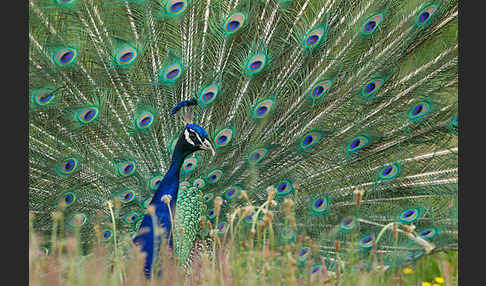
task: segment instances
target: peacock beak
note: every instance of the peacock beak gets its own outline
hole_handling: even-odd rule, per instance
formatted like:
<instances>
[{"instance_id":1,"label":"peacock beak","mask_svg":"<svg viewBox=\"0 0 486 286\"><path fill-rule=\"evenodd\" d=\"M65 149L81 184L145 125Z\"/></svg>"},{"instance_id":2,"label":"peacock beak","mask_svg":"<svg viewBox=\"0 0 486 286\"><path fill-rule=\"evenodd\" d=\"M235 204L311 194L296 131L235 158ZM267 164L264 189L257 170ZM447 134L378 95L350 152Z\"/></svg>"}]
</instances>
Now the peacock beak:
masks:
<instances>
[{"instance_id":1,"label":"peacock beak","mask_svg":"<svg viewBox=\"0 0 486 286\"><path fill-rule=\"evenodd\" d=\"M201 149L208 151L211 151L212 156L216 155L215 154L215 151L213 147L208 139L206 139L202 142Z\"/></svg>"}]
</instances>

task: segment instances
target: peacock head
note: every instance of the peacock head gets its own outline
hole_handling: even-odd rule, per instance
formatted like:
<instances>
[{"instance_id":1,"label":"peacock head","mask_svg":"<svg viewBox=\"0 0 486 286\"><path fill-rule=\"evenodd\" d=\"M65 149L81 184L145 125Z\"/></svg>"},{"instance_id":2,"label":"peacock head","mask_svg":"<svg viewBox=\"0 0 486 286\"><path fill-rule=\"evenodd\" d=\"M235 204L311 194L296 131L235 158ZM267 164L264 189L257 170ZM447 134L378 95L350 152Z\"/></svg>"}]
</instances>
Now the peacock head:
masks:
<instances>
[{"instance_id":1,"label":"peacock head","mask_svg":"<svg viewBox=\"0 0 486 286\"><path fill-rule=\"evenodd\" d=\"M209 136L204 128L198 125L194 124L186 124L184 129L179 138L177 145L181 144L183 149L189 154L199 150L203 150L210 151L213 156L215 155L215 151L210 142Z\"/></svg>"}]
</instances>

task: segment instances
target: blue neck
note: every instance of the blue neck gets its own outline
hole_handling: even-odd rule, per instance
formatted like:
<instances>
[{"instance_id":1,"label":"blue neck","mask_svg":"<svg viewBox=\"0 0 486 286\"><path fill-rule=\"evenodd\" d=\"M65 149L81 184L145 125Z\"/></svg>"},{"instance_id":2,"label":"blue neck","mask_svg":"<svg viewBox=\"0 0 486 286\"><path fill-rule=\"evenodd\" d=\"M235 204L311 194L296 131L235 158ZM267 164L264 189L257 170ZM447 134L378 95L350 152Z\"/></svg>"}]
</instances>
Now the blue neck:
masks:
<instances>
[{"instance_id":1,"label":"blue neck","mask_svg":"<svg viewBox=\"0 0 486 286\"><path fill-rule=\"evenodd\" d=\"M156 204L163 203L161 199L163 195L171 195L171 207L173 211L177 199L178 191L180 180L179 178L182 165L185 159L190 153L184 152L179 144L177 144L172 157L172 162L168 171L163 179L160 184L152 200L152 202Z\"/></svg>"}]
</instances>

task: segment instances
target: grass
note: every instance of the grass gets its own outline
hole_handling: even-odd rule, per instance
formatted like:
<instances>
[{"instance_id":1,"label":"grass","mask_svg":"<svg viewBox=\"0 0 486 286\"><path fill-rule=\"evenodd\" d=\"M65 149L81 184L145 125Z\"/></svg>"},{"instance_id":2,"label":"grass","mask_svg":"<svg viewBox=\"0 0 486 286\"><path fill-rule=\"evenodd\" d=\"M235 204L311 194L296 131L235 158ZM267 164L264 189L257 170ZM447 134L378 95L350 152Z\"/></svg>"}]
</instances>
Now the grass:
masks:
<instances>
[{"instance_id":1,"label":"grass","mask_svg":"<svg viewBox=\"0 0 486 286\"><path fill-rule=\"evenodd\" d=\"M326 257L320 257L321 263L316 265L309 259L303 261L298 259L298 252L303 241L310 246L311 252L317 253L318 246L308 237L301 237L290 243L276 245L273 237L272 216L266 206L274 202L270 194L267 202L258 208L250 206L234 210L240 216L229 216L229 229L220 235L207 221L213 240L207 251L193 261L190 275L186 274L182 267L178 267L172 256L172 251L163 246L159 256L164 258L155 270L163 272L148 282L143 276L143 255L131 242L129 234L118 233L106 241L100 239L92 244L91 250L83 255L80 233L80 228L74 228L73 232L53 232L49 238L50 249L47 253L39 251L47 239L34 231L31 217L29 247L29 273L30 285L193 285L296 285L371 286L392 285L403 286L412 285L445 286L458 285L458 252L454 251L430 253L413 264L386 269L376 254L376 246L374 246L369 259L373 259L375 267L366 270L353 267L367 261L355 256L346 255L347 250L335 244L339 265L338 270L326 268ZM240 226L238 217L242 217L251 209L264 213L261 220L253 225L248 235ZM283 203L284 212L292 226L291 200ZM62 222L62 215L53 215L54 221ZM96 235L101 238L99 228L95 226Z\"/></svg>"}]
</instances>

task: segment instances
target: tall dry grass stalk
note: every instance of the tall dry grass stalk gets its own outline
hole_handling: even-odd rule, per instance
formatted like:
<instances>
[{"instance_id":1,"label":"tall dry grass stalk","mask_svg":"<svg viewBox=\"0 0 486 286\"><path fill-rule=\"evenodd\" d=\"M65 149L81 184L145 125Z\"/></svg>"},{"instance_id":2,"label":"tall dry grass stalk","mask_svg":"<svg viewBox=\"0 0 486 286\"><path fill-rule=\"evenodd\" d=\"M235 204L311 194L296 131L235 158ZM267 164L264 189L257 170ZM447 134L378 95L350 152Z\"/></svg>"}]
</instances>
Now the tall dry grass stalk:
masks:
<instances>
[{"instance_id":1,"label":"tall dry grass stalk","mask_svg":"<svg viewBox=\"0 0 486 286\"><path fill-rule=\"evenodd\" d=\"M35 232L32 225L33 215L29 216L29 277L30 285L84 285L124 285L128 286L141 285L145 286L160 285L298 285L337 285L341 286L362 285L421 285L421 281L430 281L434 275L443 277L446 285L457 285L457 254L433 256L415 265L414 274L405 276L400 269L384 271L384 267L377 267L369 271L348 267L373 261L374 265L383 266L383 258L374 243L369 259L363 261L358 257L352 257L345 261L340 257L347 257L345 252L352 252L353 248L335 241L334 248L336 253L334 257L320 257L320 267L312 273L311 269L315 268L311 260L303 261L299 257L299 250L304 246L309 248L311 253L319 253L319 245L310 238L302 235L291 241L275 241L281 237L274 235L274 222L275 212L273 208L280 207L286 227L290 230L296 230L294 211L295 203L287 198L279 207L274 200L275 190L269 188L267 200L260 206L254 206L246 199L246 205L232 211L227 220L228 226L224 232L218 231L218 225L220 218L220 198L215 200L216 217L214 224L202 218L199 223L209 226L212 242L199 256L195 256L189 274L173 260L173 251L163 242L152 280L146 280L143 275L144 255L132 243L128 234L118 233L106 242L100 239L92 243L89 253L83 253L80 238L80 229L76 228L70 235L64 236L62 212L53 214L53 233L48 237L42 236ZM50 248L47 253L40 252L41 246L49 241ZM327 261L337 261L337 265L331 270L326 267ZM243 222L252 212L253 221L249 223ZM397 231L396 225L389 225L394 235ZM99 227L95 226L95 233L100 237ZM149 210L148 214L153 214L153 210Z\"/></svg>"}]
</instances>

